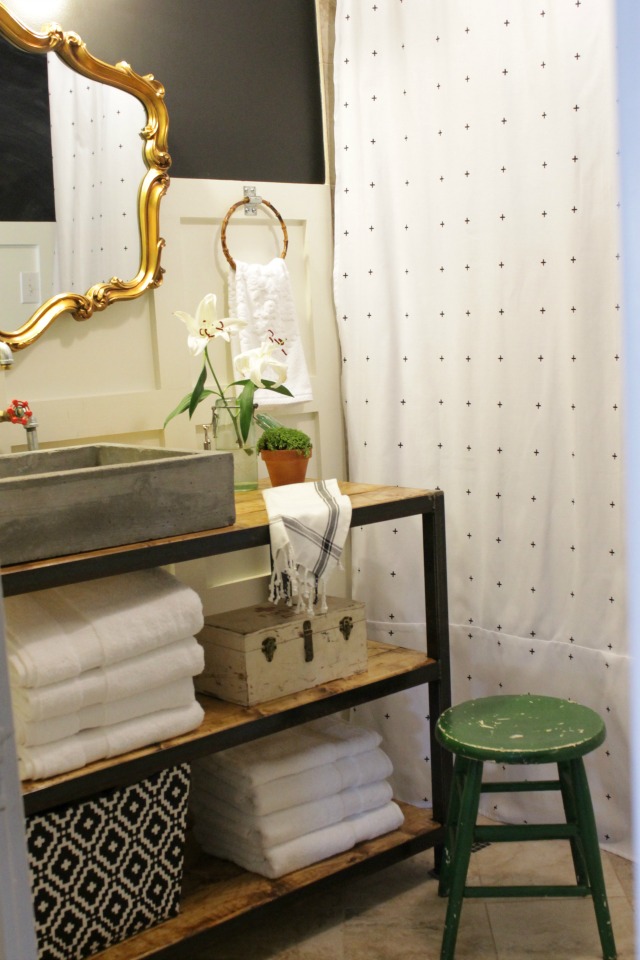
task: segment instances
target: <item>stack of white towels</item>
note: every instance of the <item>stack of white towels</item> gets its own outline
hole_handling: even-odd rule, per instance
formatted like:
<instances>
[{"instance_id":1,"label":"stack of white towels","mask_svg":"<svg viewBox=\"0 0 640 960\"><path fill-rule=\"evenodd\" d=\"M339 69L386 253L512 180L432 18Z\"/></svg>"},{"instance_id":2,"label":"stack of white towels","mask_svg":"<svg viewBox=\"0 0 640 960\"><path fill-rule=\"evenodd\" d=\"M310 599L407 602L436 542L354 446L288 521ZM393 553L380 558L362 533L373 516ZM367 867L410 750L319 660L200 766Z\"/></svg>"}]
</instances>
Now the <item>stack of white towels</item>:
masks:
<instances>
[{"instance_id":1,"label":"stack of white towels","mask_svg":"<svg viewBox=\"0 0 640 960\"><path fill-rule=\"evenodd\" d=\"M232 861L248 870L273 879L352 848L356 844L399 828L405 818L392 797L392 790L386 778L392 773L392 763L380 747L381 736L332 716L215 754L193 762L190 802L196 840L207 853Z\"/></svg>"},{"instance_id":2,"label":"stack of white towels","mask_svg":"<svg viewBox=\"0 0 640 960\"><path fill-rule=\"evenodd\" d=\"M200 596L167 572L158 568L6 598L5 602L6 636L20 775L22 779L40 779L64 773L94 761L118 755L195 729L203 720L203 711L195 698L193 677L203 669L203 651L194 636L204 626Z\"/></svg>"}]
</instances>

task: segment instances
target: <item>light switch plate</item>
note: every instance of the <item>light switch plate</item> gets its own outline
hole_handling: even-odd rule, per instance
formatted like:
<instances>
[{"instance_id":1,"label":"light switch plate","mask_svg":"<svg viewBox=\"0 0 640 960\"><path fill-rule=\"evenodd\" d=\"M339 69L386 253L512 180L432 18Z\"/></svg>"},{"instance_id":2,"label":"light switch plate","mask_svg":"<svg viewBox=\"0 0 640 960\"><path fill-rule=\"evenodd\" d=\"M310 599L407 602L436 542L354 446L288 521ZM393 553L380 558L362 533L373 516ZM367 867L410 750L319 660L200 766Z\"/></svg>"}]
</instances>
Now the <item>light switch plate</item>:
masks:
<instances>
[{"instance_id":1,"label":"light switch plate","mask_svg":"<svg viewBox=\"0 0 640 960\"><path fill-rule=\"evenodd\" d=\"M40 293L40 274L37 272L27 272L21 271L20 276L21 303L39 303L41 298Z\"/></svg>"}]
</instances>

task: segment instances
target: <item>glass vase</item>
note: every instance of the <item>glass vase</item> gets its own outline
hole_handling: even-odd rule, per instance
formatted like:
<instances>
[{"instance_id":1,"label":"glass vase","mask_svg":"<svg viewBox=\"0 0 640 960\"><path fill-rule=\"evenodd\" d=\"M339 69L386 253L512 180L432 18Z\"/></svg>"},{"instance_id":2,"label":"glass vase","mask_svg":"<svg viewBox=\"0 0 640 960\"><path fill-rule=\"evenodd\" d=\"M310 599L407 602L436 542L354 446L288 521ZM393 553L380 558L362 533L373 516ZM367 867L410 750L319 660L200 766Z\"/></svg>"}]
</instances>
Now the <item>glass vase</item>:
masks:
<instances>
[{"instance_id":1,"label":"glass vase","mask_svg":"<svg viewBox=\"0 0 640 960\"><path fill-rule=\"evenodd\" d=\"M219 398L212 409L212 431L216 451L233 453L234 471L234 491L255 490L258 485L258 459L256 449L255 422L252 418L247 438L243 441L240 430L240 407L232 402L226 403Z\"/></svg>"}]
</instances>

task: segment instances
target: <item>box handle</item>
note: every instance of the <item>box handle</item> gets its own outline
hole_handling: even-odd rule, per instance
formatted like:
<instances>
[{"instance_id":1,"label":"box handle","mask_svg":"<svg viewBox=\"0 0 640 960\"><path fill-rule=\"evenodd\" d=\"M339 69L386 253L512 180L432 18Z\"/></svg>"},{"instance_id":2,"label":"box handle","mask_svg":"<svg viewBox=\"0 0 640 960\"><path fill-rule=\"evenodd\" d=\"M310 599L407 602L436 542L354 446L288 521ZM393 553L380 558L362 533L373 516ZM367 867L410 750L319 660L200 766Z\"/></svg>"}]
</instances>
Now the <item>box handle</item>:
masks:
<instances>
[{"instance_id":1,"label":"box handle","mask_svg":"<svg viewBox=\"0 0 640 960\"><path fill-rule=\"evenodd\" d=\"M304 651L305 655L305 662L310 662L314 659L313 640L313 634L310 620L305 620L303 623Z\"/></svg>"},{"instance_id":2,"label":"box handle","mask_svg":"<svg viewBox=\"0 0 640 960\"><path fill-rule=\"evenodd\" d=\"M272 636L267 636L262 642L261 648L268 662L272 662L277 645L276 637Z\"/></svg>"},{"instance_id":3,"label":"box handle","mask_svg":"<svg viewBox=\"0 0 640 960\"><path fill-rule=\"evenodd\" d=\"M339 628L346 642L348 640L353 628L353 620L351 616L345 616L340 620L339 624Z\"/></svg>"}]
</instances>

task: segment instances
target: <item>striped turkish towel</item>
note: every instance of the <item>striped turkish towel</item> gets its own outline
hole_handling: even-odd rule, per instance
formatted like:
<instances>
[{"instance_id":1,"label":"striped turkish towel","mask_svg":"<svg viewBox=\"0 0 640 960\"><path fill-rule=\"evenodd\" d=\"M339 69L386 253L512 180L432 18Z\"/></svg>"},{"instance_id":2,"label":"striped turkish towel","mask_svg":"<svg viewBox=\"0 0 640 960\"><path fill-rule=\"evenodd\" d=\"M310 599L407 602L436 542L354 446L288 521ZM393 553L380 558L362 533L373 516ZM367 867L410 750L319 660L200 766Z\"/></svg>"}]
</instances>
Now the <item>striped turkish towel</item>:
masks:
<instances>
[{"instance_id":1,"label":"striped turkish towel","mask_svg":"<svg viewBox=\"0 0 640 960\"><path fill-rule=\"evenodd\" d=\"M286 485L262 490L269 519L273 569L270 586L270 600L275 603L282 598L291 606L297 597L297 610L305 610L313 616L313 605L318 601L320 612L326 612L326 585L328 576L339 564L350 525L352 509L349 497L341 494L337 480L330 480Z\"/></svg>"}]
</instances>

